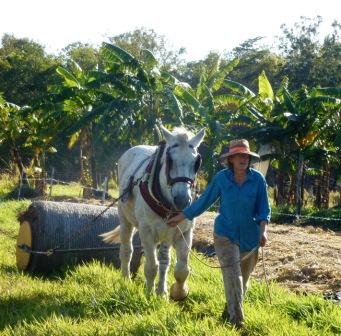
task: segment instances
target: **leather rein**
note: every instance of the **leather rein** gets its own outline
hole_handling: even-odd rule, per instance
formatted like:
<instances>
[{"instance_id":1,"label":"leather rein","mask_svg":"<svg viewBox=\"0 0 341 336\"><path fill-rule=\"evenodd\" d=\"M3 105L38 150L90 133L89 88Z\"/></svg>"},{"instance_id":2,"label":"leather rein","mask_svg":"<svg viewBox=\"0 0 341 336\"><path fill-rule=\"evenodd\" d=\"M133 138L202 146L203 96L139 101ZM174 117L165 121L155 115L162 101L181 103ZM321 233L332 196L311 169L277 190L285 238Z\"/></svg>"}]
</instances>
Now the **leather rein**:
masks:
<instances>
[{"instance_id":1,"label":"leather rein","mask_svg":"<svg viewBox=\"0 0 341 336\"><path fill-rule=\"evenodd\" d=\"M179 212L172 205L163 195L161 190L160 181L158 176L162 167L161 159L164 153L166 146L166 141L162 140L159 144L157 151L148 164L145 171L146 178L138 184L142 196L145 201L156 214L165 219ZM172 165L172 159L169 152L172 147L168 147L166 151L165 169L168 188L171 187L176 183L180 182L187 183L192 187L194 186L195 180L187 177L182 176L173 178L170 176L170 172ZM196 174L201 165L201 156L198 154L195 165L195 172Z\"/></svg>"}]
</instances>

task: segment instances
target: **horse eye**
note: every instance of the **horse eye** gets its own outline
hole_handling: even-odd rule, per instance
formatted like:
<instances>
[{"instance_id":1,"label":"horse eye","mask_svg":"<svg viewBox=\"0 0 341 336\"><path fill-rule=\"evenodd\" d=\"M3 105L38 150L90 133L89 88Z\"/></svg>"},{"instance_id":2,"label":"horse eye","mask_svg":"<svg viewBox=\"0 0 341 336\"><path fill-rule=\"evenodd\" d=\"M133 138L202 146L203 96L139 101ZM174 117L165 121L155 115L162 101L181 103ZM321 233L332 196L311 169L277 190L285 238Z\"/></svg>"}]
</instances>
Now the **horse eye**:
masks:
<instances>
[{"instance_id":1,"label":"horse eye","mask_svg":"<svg viewBox=\"0 0 341 336\"><path fill-rule=\"evenodd\" d=\"M189 148L193 148L192 149L195 147L191 144L189 144Z\"/></svg>"},{"instance_id":2,"label":"horse eye","mask_svg":"<svg viewBox=\"0 0 341 336\"><path fill-rule=\"evenodd\" d=\"M179 144L175 144L171 146L171 148L175 148L179 146Z\"/></svg>"}]
</instances>

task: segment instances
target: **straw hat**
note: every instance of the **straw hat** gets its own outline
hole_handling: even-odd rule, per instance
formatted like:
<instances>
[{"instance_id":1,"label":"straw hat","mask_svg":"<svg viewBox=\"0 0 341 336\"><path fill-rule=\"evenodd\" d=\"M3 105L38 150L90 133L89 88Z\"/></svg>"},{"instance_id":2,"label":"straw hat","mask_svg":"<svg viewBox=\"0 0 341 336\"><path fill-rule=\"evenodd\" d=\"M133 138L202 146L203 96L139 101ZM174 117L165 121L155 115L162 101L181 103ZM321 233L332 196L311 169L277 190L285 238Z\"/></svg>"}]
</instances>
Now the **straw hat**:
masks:
<instances>
[{"instance_id":1,"label":"straw hat","mask_svg":"<svg viewBox=\"0 0 341 336\"><path fill-rule=\"evenodd\" d=\"M249 142L245 139L238 139L236 140L231 140L231 143L230 141L228 152L224 153L219 157L222 158L226 158L231 156L235 154L247 154L257 159L261 157L256 153L250 151Z\"/></svg>"}]
</instances>

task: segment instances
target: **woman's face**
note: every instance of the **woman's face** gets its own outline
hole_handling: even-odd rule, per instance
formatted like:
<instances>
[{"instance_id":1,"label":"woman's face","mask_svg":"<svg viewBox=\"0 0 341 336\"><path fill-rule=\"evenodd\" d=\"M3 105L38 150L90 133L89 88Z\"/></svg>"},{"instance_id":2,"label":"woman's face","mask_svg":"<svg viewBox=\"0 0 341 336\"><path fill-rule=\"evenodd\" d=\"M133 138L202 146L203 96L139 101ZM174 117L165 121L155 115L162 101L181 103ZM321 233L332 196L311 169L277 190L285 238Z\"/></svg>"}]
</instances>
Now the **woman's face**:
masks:
<instances>
[{"instance_id":1,"label":"woman's face","mask_svg":"<svg viewBox=\"0 0 341 336\"><path fill-rule=\"evenodd\" d=\"M249 167L250 159L250 155L246 154L233 154L229 159L230 162L235 170L245 170Z\"/></svg>"}]
</instances>

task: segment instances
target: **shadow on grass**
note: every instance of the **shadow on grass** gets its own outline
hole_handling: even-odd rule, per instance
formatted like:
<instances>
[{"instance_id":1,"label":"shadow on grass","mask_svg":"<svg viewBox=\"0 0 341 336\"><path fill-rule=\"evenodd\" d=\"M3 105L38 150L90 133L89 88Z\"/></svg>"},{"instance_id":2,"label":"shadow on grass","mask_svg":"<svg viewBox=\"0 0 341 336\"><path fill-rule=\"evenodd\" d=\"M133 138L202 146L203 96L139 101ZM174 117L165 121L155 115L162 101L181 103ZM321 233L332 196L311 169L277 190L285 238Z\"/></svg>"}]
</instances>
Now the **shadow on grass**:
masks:
<instances>
[{"instance_id":1,"label":"shadow on grass","mask_svg":"<svg viewBox=\"0 0 341 336\"><path fill-rule=\"evenodd\" d=\"M67 275L75 269L78 265L69 265L61 268L52 272L46 273L39 272L31 273L27 271L22 271L18 269L16 265L0 264L0 273L9 275L10 276L17 276L23 273L24 275L34 279L53 281L60 281L65 279Z\"/></svg>"},{"instance_id":2,"label":"shadow on grass","mask_svg":"<svg viewBox=\"0 0 341 336\"><path fill-rule=\"evenodd\" d=\"M21 272L17 270L19 269L14 265L10 265L0 264L0 273L5 273L12 276L13 275L17 275Z\"/></svg>"},{"instance_id":3,"label":"shadow on grass","mask_svg":"<svg viewBox=\"0 0 341 336\"><path fill-rule=\"evenodd\" d=\"M58 315L67 316L73 318L81 318L85 316L86 312L86 307L83 303L74 301L72 302L61 302L55 295L43 293L41 294L37 293L37 294L27 296L13 297L6 298L0 302L0 331L9 326L13 327L19 322L24 320L29 323L35 321L43 321L53 314Z\"/></svg>"}]
</instances>

